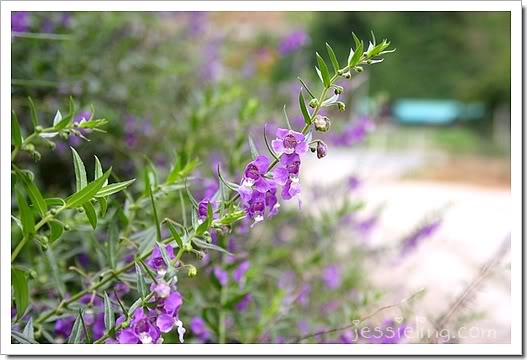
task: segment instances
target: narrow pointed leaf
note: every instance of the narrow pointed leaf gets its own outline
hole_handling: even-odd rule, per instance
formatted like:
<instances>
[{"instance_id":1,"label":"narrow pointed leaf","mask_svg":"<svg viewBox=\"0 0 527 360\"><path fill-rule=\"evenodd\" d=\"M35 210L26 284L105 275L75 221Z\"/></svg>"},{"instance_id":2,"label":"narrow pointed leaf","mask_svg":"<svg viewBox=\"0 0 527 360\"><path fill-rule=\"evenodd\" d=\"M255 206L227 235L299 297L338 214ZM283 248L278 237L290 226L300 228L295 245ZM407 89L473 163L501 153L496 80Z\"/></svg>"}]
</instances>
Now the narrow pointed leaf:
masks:
<instances>
[{"instance_id":1,"label":"narrow pointed leaf","mask_svg":"<svg viewBox=\"0 0 527 360\"><path fill-rule=\"evenodd\" d=\"M72 151L74 167L76 182L76 190L77 192L83 189L87 184L87 180L85 167L83 162L76 150L72 147L70 147Z\"/></svg>"},{"instance_id":2,"label":"narrow pointed leaf","mask_svg":"<svg viewBox=\"0 0 527 360\"><path fill-rule=\"evenodd\" d=\"M33 125L33 129L35 129L37 126L39 122L38 119L38 117L35 106L31 98L32 97L28 97L29 104L30 110L31 120Z\"/></svg>"},{"instance_id":3,"label":"narrow pointed leaf","mask_svg":"<svg viewBox=\"0 0 527 360\"><path fill-rule=\"evenodd\" d=\"M143 272L140 265L137 262L135 265L136 270L137 282L137 288L139 293L141 297L141 299L144 299L147 295L147 288L145 283L144 278Z\"/></svg>"},{"instance_id":4,"label":"narrow pointed leaf","mask_svg":"<svg viewBox=\"0 0 527 360\"><path fill-rule=\"evenodd\" d=\"M115 321L114 312L112 308L112 304L106 292L104 292L104 320L105 328L107 332L111 330L114 326L115 325Z\"/></svg>"},{"instance_id":5,"label":"narrow pointed leaf","mask_svg":"<svg viewBox=\"0 0 527 360\"><path fill-rule=\"evenodd\" d=\"M121 182L113 183L112 184L103 186L94 196L98 198L102 197L106 197L121 191L125 189L136 180L134 179L133 179Z\"/></svg>"},{"instance_id":6,"label":"narrow pointed leaf","mask_svg":"<svg viewBox=\"0 0 527 360\"><path fill-rule=\"evenodd\" d=\"M302 85L311 97L312 99L317 97L311 92L311 91L305 82L299 77L298 78L299 82L300 81Z\"/></svg>"},{"instance_id":7,"label":"narrow pointed leaf","mask_svg":"<svg viewBox=\"0 0 527 360\"><path fill-rule=\"evenodd\" d=\"M167 221L166 223L169 230L172 236L178 245L179 249L183 247L183 242L176 228L171 222L172 221Z\"/></svg>"},{"instance_id":8,"label":"narrow pointed leaf","mask_svg":"<svg viewBox=\"0 0 527 360\"><path fill-rule=\"evenodd\" d=\"M57 110L57 112L54 118L53 122L53 126L55 126L60 123L60 122L62 119L62 115L60 111L61 110Z\"/></svg>"},{"instance_id":9,"label":"narrow pointed leaf","mask_svg":"<svg viewBox=\"0 0 527 360\"><path fill-rule=\"evenodd\" d=\"M82 205L85 211L85 213L90 223L94 230L96 229L98 220L97 217L97 213L94 207L90 201L89 201L87 202L86 202Z\"/></svg>"},{"instance_id":10,"label":"narrow pointed leaf","mask_svg":"<svg viewBox=\"0 0 527 360\"><path fill-rule=\"evenodd\" d=\"M335 73L336 74L340 68L340 66L336 56L331 46L327 43L326 42L326 46L328 54L330 58L331 63Z\"/></svg>"},{"instance_id":11,"label":"narrow pointed leaf","mask_svg":"<svg viewBox=\"0 0 527 360\"><path fill-rule=\"evenodd\" d=\"M22 179L25 187L34 207L38 210L42 217L44 217L47 211L47 206L45 201L42 195L39 190L26 174L19 171L17 171L17 176Z\"/></svg>"},{"instance_id":12,"label":"narrow pointed leaf","mask_svg":"<svg viewBox=\"0 0 527 360\"><path fill-rule=\"evenodd\" d=\"M25 198L17 188L16 190L16 197L19 208L20 213L19 217L21 221L23 228L23 232L24 236L29 237L35 234L35 221L32 210L30 208Z\"/></svg>"},{"instance_id":13,"label":"narrow pointed leaf","mask_svg":"<svg viewBox=\"0 0 527 360\"><path fill-rule=\"evenodd\" d=\"M23 330L23 334L28 338L33 339L34 337L34 331L32 317L30 317L26 325Z\"/></svg>"},{"instance_id":14,"label":"narrow pointed leaf","mask_svg":"<svg viewBox=\"0 0 527 360\"><path fill-rule=\"evenodd\" d=\"M28 279L26 273L16 268L11 268L11 278L12 286L14 290L14 297L16 309L16 317L17 321L23 316L29 304L29 290Z\"/></svg>"},{"instance_id":15,"label":"narrow pointed leaf","mask_svg":"<svg viewBox=\"0 0 527 360\"><path fill-rule=\"evenodd\" d=\"M110 175L113 168L111 168L105 172L102 177L99 178L90 183L85 187L81 190L75 193L66 199L66 207L71 208L79 207L87 201L94 197L101 188Z\"/></svg>"},{"instance_id":16,"label":"narrow pointed leaf","mask_svg":"<svg viewBox=\"0 0 527 360\"><path fill-rule=\"evenodd\" d=\"M95 168L94 173L95 171L94 178L95 179L96 179L102 176L103 176L103 169L100 161L96 155L95 157ZM108 180L106 180L103 186L105 186L108 184Z\"/></svg>"},{"instance_id":17,"label":"narrow pointed leaf","mask_svg":"<svg viewBox=\"0 0 527 360\"><path fill-rule=\"evenodd\" d=\"M58 222L54 221L49 221L48 225L50 229L50 235L49 239L51 244L58 239L59 239L62 234L63 234L64 230L63 226Z\"/></svg>"},{"instance_id":18,"label":"narrow pointed leaf","mask_svg":"<svg viewBox=\"0 0 527 360\"><path fill-rule=\"evenodd\" d=\"M248 138L251 155L254 161L255 158L259 156L259 155L258 151L255 145L251 134L249 132Z\"/></svg>"},{"instance_id":19,"label":"narrow pointed leaf","mask_svg":"<svg viewBox=\"0 0 527 360\"><path fill-rule=\"evenodd\" d=\"M71 333L68 339L68 344L79 344L83 342L81 342L83 330L82 322L83 322L82 318L82 314L80 311L79 314L76 319L74 323L72 328Z\"/></svg>"},{"instance_id":20,"label":"narrow pointed leaf","mask_svg":"<svg viewBox=\"0 0 527 360\"><path fill-rule=\"evenodd\" d=\"M323 83L325 87L325 88L329 88L331 84L330 80L330 76L328 67L323 58L317 53L316 52L317 61L321 74Z\"/></svg>"},{"instance_id":21,"label":"narrow pointed leaf","mask_svg":"<svg viewBox=\"0 0 527 360\"><path fill-rule=\"evenodd\" d=\"M115 215L108 226L108 237L107 246L108 256L108 260L112 269L115 269L117 260L117 251L119 239L119 233L118 220Z\"/></svg>"},{"instance_id":22,"label":"narrow pointed leaf","mask_svg":"<svg viewBox=\"0 0 527 360\"><path fill-rule=\"evenodd\" d=\"M108 206L108 202L107 197L97 197L97 202L99 203L100 211L100 216L103 217L106 215L107 210Z\"/></svg>"},{"instance_id":23,"label":"narrow pointed leaf","mask_svg":"<svg viewBox=\"0 0 527 360\"><path fill-rule=\"evenodd\" d=\"M266 133L266 128L267 124L265 124L264 127L264 141L267 148L269 152L275 160L279 160L278 156L277 155L272 148L269 143Z\"/></svg>"},{"instance_id":24,"label":"narrow pointed leaf","mask_svg":"<svg viewBox=\"0 0 527 360\"><path fill-rule=\"evenodd\" d=\"M13 111L11 115L11 138L12 146L13 144L16 148L20 148L22 144L22 137L17 117L14 111Z\"/></svg>"},{"instance_id":25,"label":"narrow pointed leaf","mask_svg":"<svg viewBox=\"0 0 527 360\"><path fill-rule=\"evenodd\" d=\"M311 122L311 117L307 108L305 104L305 100L303 95L302 88L299 93L299 103L300 107L304 120L305 124L310 124Z\"/></svg>"},{"instance_id":26,"label":"narrow pointed leaf","mask_svg":"<svg viewBox=\"0 0 527 360\"><path fill-rule=\"evenodd\" d=\"M11 338L17 341L18 343L23 344L38 344L38 342L33 339L26 336L24 334L14 330L11 330Z\"/></svg>"},{"instance_id":27,"label":"narrow pointed leaf","mask_svg":"<svg viewBox=\"0 0 527 360\"><path fill-rule=\"evenodd\" d=\"M62 277L62 273L59 269L58 262L55 256L53 247L49 247L45 253L48 264L52 274L53 279L55 283L56 288L59 292L63 299L66 292L65 284Z\"/></svg>"},{"instance_id":28,"label":"narrow pointed leaf","mask_svg":"<svg viewBox=\"0 0 527 360\"><path fill-rule=\"evenodd\" d=\"M155 202L151 189L149 191L149 196L151 201L152 209L152 215L155 226L156 232L156 238L158 242L161 241L161 231L159 219Z\"/></svg>"}]
</instances>

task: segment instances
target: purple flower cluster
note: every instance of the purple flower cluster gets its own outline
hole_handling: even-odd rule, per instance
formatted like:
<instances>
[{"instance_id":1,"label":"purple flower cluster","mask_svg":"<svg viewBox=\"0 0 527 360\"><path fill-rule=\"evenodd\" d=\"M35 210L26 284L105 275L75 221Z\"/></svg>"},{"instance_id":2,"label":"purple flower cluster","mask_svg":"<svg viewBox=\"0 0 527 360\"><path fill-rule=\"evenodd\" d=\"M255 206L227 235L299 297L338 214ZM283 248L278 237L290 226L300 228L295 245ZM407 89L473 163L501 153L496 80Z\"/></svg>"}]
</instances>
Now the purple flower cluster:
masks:
<instances>
[{"instance_id":1,"label":"purple flower cluster","mask_svg":"<svg viewBox=\"0 0 527 360\"><path fill-rule=\"evenodd\" d=\"M437 230L441 224L441 220L437 219L422 226L415 231L409 236L405 238L402 242L402 246L401 253L402 256L406 255L417 248L422 241L428 238L434 234Z\"/></svg>"},{"instance_id":2,"label":"purple flower cluster","mask_svg":"<svg viewBox=\"0 0 527 360\"><path fill-rule=\"evenodd\" d=\"M29 12L23 11L17 11L11 13L11 31L14 32L28 32L30 23Z\"/></svg>"},{"instance_id":3,"label":"purple flower cluster","mask_svg":"<svg viewBox=\"0 0 527 360\"><path fill-rule=\"evenodd\" d=\"M272 141L272 147L279 159L277 166L272 171L272 178L268 176L270 161L266 156L261 155L247 165L244 171L242 180L238 191L244 207L249 217L254 220L253 226L257 223L264 220L264 216L267 210L268 217L270 218L277 214L280 206L276 195L279 186L282 186L281 196L284 200L288 200L300 195L301 191L299 180L300 165L301 163L300 156L304 155L308 150L308 146L305 136L301 133L288 129L278 128L276 132L276 139Z\"/></svg>"},{"instance_id":4,"label":"purple flower cluster","mask_svg":"<svg viewBox=\"0 0 527 360\"><path fill-rule=\"evenodd\" d=\"M281 41L279 45L279 51L282 55L286 55L295 51L305 45L310 41L310 37L306 32L301 30L297 30L290 33L285 37Z\"/></svg>"},{"instance_id":5,"label":"purple flower cluster","mask_svg":"<svg viewBox=\"0 0 527 360\"><path fill-rule=\"evenodd\" d=\"M333 133L330 139L333 145L340 146L351 146L356 145L364 141L367 135L375 129L375 125L372 120L367 117L361 117L354 122L347 126L342 132L338 133Z\"/></svg>"},{"instance_id":6,"label":"purple flower cluster","mask_svg":"<svg viewBox=\"0 0 527 360\"><path fill-rule=\"evenodd\" d=\"M208 341L211 337L211 335L209 331L206 326L205 321L201 318L197 317L193 317L190 322L190 326L191 332L196 338L202 342L204 342Z\"/></svg>"}]
</instances>

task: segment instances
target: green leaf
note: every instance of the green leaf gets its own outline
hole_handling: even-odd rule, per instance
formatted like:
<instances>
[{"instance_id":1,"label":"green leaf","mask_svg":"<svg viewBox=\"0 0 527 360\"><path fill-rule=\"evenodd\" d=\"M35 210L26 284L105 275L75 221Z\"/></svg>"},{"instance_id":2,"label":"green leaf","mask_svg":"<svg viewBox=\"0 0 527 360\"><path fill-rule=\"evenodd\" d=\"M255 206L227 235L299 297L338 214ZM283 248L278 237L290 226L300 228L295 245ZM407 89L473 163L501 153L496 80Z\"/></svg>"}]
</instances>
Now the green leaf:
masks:
<instances>
[{"instance_id":1,"label":"green leaf","mask_svg":"<svg viewBox=\"0 0 527 360\"><path fill-rule=\"evenodd\" d=\"M46 214L47 210L47 206L45 201L39 190L26 174L19 171L17 171L18 177L22 179L22 180L34 207L38 210L43 218Z\"/></svg>"},{"instance_id":2,"label":"green leaf","mask_svg":"<svg viewBox=\"0 0 527 360\"><path fill-rule=\"evenodd\" d=\"M284 103L283 110L283 111L286 122L287 125L289 130L293 129L292 128L287 114L286 107L286 106Z\"/></svg>"},{"instance_id":3,"label":"green leaf","mask_svg":"<svg viewBox=\"0 0 527 360\"><path fill-rule=\"evenodd\" d=\"M213 214L211 202L208 202L207 214L207 218L200 224L196 230L196 235L201 235L210 228L212 221Z\"/></svg>"},{"instance_id":4,"label":"green leaf","mask_svg":"<svg viewBox=\"0 0 527 360\"><path fill-rule=\"evenodd\" d=\"M104 322L106 331L108 332L114 327L115 323L115 321L114 312L112 308L112 304L106 292L104 292Z\"/></svg>"},{"instance_id":5,"label":"green leaf","mask_svg":"<svg viewBox=\"0 0 527 360\"><path fill-rule=\"evenodd\" d=\"M14 330L11 330L11 335L12 339L16 340L18 343L23 344L38 344L38 342L33 339L26 336L24 334Z\"/></svg>"},{"instance_id":6,"label":"green leaf","mask_svg":"<svg viewBox=\"0 0 527 360\"><path fill-rule=\"evenodd\" d=\"M231 182L224 179L221 173L221 168L220 164L218 164L217 173L218 173L218 177L222 183L223 184L228 188L232 190L237 191L239 187L239 185Z\"/></svg>"},{"instance_id":7,"label":"green leaf","mask_svg":"<svg viewBox=\"0 0 527 360\"><path fill-rule=\"evenodd\" d=\"M135 181L135 179L131 179L126 181L114 183L104 186L99 190L95 196L95 197L99 198L102 197L106 197L115 193L122 191Z\"/></svg>"},{"instance_id":8,"label":"green leaf","mask_svg":"<svg viewBox=\"0 0 527 360\"><path fill-rule=\"evenodd\" d=\"M59 198L46 198L45 201L46 205L49 207L63 206L65 205L65 201L63 199Z\"/></svg>"},{"instance_id":9,"label":"green leaf","mask_svg":"<svg viewBox=\"0 0 527 360\"><path fill-rule=\"evenodd\" d=\"M62 116L58 110L57 113L57 114L54 120L54 126L53 125L54 130L61 130L65 128L71 124L72 120L72 114L68 114L66 117L62 118ZM57 115L59 115L59 116L57 119ZM58 120L56 123L55 119L56 121L58 118Z\"/></svg>"},{"instance_id":10,"label":"green leaf","mask_svg":"<svg viewBox=\"0 0 527 360\"><path fill-rule=\"evenodd\" d=\"M49 267L50 267L53 278L57 289L63 298L66 292L64 283L61 276L62 272L60 271L58 266L58 262L55 256L53 247L48 247L47 251L45 252Z\"/></svg>"},{"instance_id":11,"label":"green leaf","mask_svg":"<svg viewBox=\"0 0 527 360\"><path fill-rule=\"evenodd\" d=\"M251 133L249 133L248 138L251 155L254 161L255 158L259 156L259 155L258 151L254 143Z\"/></svg>"},{"instance_id":12,"label":"green leaf","mask_svg":"<svg viewBox=\"0 0 527 360\"><path fill-rule=\"evenodd\" d=\"M117 259L117 251L119 240L119 234L118 219L115 215L108 226L107 234L108 238L107 247L108 254L108 258L111 268L115 270Z\"/></svg>"},{"instance_id":13,"label":"green leaf","mask_svg":"<svg viewBox=\"0 0 527 360\"><path fill-rule=\"evenodd\" d=\"M61 223L55 221L51 221L47 223L50 229L50 244L60 238L60 237L63 233L64 229Z\"/></svg>"},{"instance_id":14,"label":"green leaf","mask_svg":"<svg viewBox=\"0 0 527 360\"><path fill-rule=\"evenodd\" d=\"M83 342L81 342L83 330L82 322L83 324L83 316L81 310L79 310L79 314L76 319L73 325L71 333L68 339L68 344L79 344Z\"/></svg>"},{"instance_id":15,"label":"green leaf","mask_svg":"<svg viewBox=\"0 0 527 360\"><path fill-rule=\"evenodd\" d=\"M299 102L301 111L304 118L305 124L310 124L311 122L311 117L307 108L305 104L305 100L303 95L302 88L299 93Z\"/></svg>"},{"instance_id":16,"label":"green leaf","mask_svg":"<svg viewBox=\"0 0 527 360\"><path fill-rule=\"evenodd\" d=\"M178 232L177 231L176 227L172 224L170 220L166 222L166 223L171 234L174 239L178 245L179 249L183 247L183 242Z\"/></svg>"},{"instance_id":17,"label":"green leaf","mask_svg":"<svg viewBox=\"0 0 527 360\"><path fill-rule=\"evenodd\" d=\"M313 99L317 97L311 92L311 91L308 87L307 85L302 79L298 77L298 79L311 97Z\"/></svg>"},{"instance_id":18,"label":"green leaf","mask_svg":"<svg viewBox=\"0 0 527 360\"><path fill-rule=\"evenodd\" d=\"M104 119L94 119L85 121L81 121L78 125L79 128L83 128L94 129L98 128L107 124L108 122L107 120L103 118ZM101 131L103 130L98 130Z\"/></svg>"},{"instance_id":19,"label":"green leaf","mask_svg":"<svg viewBox=\"0 0 527 360\"><path fill-rule=\"evenodd\" d=\"M156 230L156 238L159 243L161 240L161 229L156 206L154 198L151 189L148 189L148 193L151 201L152 209L152 215Z\"/></svg>"},{"instance_id":20,"label":"green leaf","mask_svg":"<svg viewBox=\"0 0 527 360\"><path fill-rule=\"evenodd\" d=\"M225 216L220 219L219 219L218 223L221 224L225 225L229 225L244 218L246 215L245 211L241 210L237 210L229 213Z\"/></svg>"},{"instance_id":21,"label":"green leaf","mask_svg":"<svg viewBox=\"0 0 527 360\"><path fill-rule=\"evenodd\" d=\"M323 58L317 52L316 54L318 66L322 76L323 83L325 87L325 88L329 88L331 84L330 76L328 67Z\"/></svg>"},{"instance_id":22,"label":"green leaf","mask_svg":"<svg viewBox=\"0 0 527 360\"><path fill-rule=\"evenodd\" d=\"M355 47L358 48L360 46L361 42L361 41L356 35L353 31L352 33L352 35L355 45Z\"/></svg>"},{"instance_id":23,"label":"green leaf","mask_svg":"<svg viewBox=\"0 0 527 360\"><path fill-rule=\"evenodd\" d=\"M23 336L24 334L27 338L32 339L34 338L34 331L32 317L30 317L26 325L23 330Z\"/></svg>"},{"instance_id":24,"label":"green leaf","mask_svg":"<svg viewBox=\"0 0 527 360\"><path fill-rule=\"evenodd\" d=\"M102 176L103 176L103 171L101 163L97 156L95 156L95 170L94 179L96 179ZM106 186L108 183L108 179L104 184L103 186Z\"/></svg>"},{"instance_id":25,"label":"green leaf","mask_svg":"<svg viewBox=\"0 0 527 360\"><path fill-rule=\"evenodd\" d=\"M72 147L70 147L72 151L74 167L76 182L76 190L77 192L83 189L87 184L87 180L85 167L83 162L76 150Z\"/></svg>"},{"instance_id":26,"label":"green leaf","mask_svg":"<svg viewBox=\"0 0 527 360\"><path fill-rule=\"evenodd\" d=\"M100 210L100 216L103 217L104 217L107 211L108 205L108 201L106 197L100 197L96 199L99 204Z\"/></svg>"},{"instance_id":27,"label":"green leaf","mask_svg":"<svg viewBox=\"0 0 527 360\"><path fill-rule=\"evenodd\" d=\"M85 202L82 206L89 221L94 230L96 229L98 220L96 211L94 207L90 201L86 202Z\"/></svg>"},{"instance_id":28,"label":"green leaf","mask_svg":"<svg viewBox=\"0 0 527 360\"><path fill-rule=\"evenodd\" d=\"M336 56L331 46L327 43L326 42L326 46L328 54L330 58L331 63L335 73L336 74L340 68L340 66Z\"/></svg>"},{"instance_id":29,"label":"green leaf","mask_svg":"<svg viewBox=\"0 0 527 360\"><path fill-rule=\"evenodd\" d=\"M144 299L147 295L147 287L145 283L143 272L140 265L136 262L135 264L137 280L137 288L139 293L141 297L141 299Z\"/></svg>"},{"instance_id":30,"label":"green leaf","mask_svg":"<svg viewBox=\"0 0 527 360\"><path fill-rule=\"evenodd\" d=\"M11 278L12 286L14 290L14 297L16 309L16 320L18 321L24 314L29 304L29 288L28 279L26 273L16 268L11 268Z\"/></svg>"},{"instance_id":31,"label":"green leaf","mask_svg":"<svg viewBox=\"0 0 527 360\"><path fill-rule=\"evenodd\" d=\"M30 237L35 234L35 222L32 210L30 208L25 198L17 188L16 191L16 197L20 212L19 218L20 218L23 228L23 233L25 237Z\"/></svg>"},{"instance_id":32,"label":"green leaf","mask_svg":"<svg viewBox=\"0 0 527 360\"><path fill-rule=\"evenodd\" d=\"M93 198L102 187L104 183L108 178L111 174L112 168L111 168L105 172L102 177L94 180L81 190L73 194L66 199L66 207L71 208L79 207L87 201Z\"/></svg>"},{"instance_id":33,"label":"green leaf","mask_svg":"<svg viewBox=\"0 0 527 360\"><path fill-rule=\"evenodd\" d=\"M363 51L364 43L361 41L353 34L355 40L357 45L355 50L352 56L351 57L348 61L348 65L350 69L356 66L360 61L363 55Z\"/></svg>"},{"instance_id":34,"label":"green leaf","mask_svg":"<svg viewBox=\"0 0 527 360\"><path fill-rule=\"evenodd\" d=\"M11 141L13 145L17 148L20 148L23 142L21 133L18 120L16 115L14 111L12 111L11 118Z\"/></svg>"},{"instance_id":35,"label":"green leaf","mask_svg":"<svg viewBox=\"0 0 527 360\"><path fill-rule=\"evenodd\" d=\"M61 110L57 110L57 112L55 116L53 121L53 125L54 127L58 124L59 124L62 119L62 115L60 111Z\"/></svg>"},{"instance_id":36,"label":"green leaf","mask_svg":"<svg viewBox=\"0 0 527 360\"><path fill-rule=\"evenodd\" d=\"M31 119L33 125L33 129L35 129L37 126L39 121L38 120L38 116L36 110L36 109L32 100L31 97L28 97L29 105L30 109Z\"/></svg>"},{"instance_id":37,"label":"green leaf","mask_svg":"<svg viewBox=\"0 0 527 360\"><path fill-rule=\"evenodd\" d=\"M233 254L221 247L207 242L197 238L193 238L192 241L194 244L201 248L208 249L224 253L232 256Z\"/></svg>"}]
</instances>

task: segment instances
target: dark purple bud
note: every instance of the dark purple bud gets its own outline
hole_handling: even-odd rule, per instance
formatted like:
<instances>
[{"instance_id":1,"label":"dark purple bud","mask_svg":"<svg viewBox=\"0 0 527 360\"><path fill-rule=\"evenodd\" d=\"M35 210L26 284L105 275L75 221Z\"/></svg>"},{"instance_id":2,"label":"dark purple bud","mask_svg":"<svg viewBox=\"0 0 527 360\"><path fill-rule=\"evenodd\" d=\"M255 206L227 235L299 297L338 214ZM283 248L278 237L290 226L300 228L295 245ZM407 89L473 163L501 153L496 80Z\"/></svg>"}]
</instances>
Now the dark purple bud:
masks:
<instances>
[{"instance_id":1,"label":"dark purple bud","mask_svg":"<svg viewBox=\"0 0 527 360\"><path fill-rule=\"evenodd\" d=\"M318 141L316 150L317 152L317 157L320 159L326 156L327 154L327 146L324 142L320 141Z\"/></svg>"}]
</instances>

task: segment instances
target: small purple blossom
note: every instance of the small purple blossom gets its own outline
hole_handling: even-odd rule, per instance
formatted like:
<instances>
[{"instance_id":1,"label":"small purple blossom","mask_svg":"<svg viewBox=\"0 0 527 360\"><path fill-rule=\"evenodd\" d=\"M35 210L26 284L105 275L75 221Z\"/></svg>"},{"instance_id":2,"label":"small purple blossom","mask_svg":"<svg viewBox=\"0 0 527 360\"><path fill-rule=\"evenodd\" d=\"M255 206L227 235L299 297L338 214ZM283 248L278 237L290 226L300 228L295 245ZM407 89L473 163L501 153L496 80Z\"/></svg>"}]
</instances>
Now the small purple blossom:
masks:
<instances>
[{"instance_id":1,"label":"small purple blossom","mask_svg":"<svg viewBox=\"0 0 527 360\"><path fill-rule=\"evenodd\" d=\"M244 171L240 188L237 190L243 202L248 202L252 199L253 191L255 190L260 193L264 193L271 189L272 181L264 177L269 166L270 161L265 155L261 155L247 165Z\"/></svg>"},{"instance_id":2,"label":"small purple blossom","mask_svg":"<svg viewBox=\"0 0 527 360\"><path fill-rule=\"evenodd\" d=\"M11 31L14 32L28 32L29 30L29 12L25 11L17 11L11 13Z\"/></svg>"},{"instance_id":3,"label":"small purple blossom","mask_svg":"<svg viewBox=\"0 0 527 360\"><path fill-rule=\"evenodd\" d=\"M324 270L322 276L325 286L329 289L336 289L340 287L342 281L340 268L336 265L328 265Z\"/></svg>"},{"instance_id":4,"label":"small purple blossom","mask_svg":"<svg viewBox=\"0 0 527 360\"><path fill-rule=\"evenodd\" d=\"M252 294L251 293L247 293L236 305L235 307L238 312L241 312L246 311L249 305L253 298Z\"/></svg>"},{"instance_id":5,"label":"small purple blossom","mask_svg":"<svg viewBox=\"0 0 527 360\"><path fill-rule=\"evenodd\" d=\"M214 266L213 272L215 277L221 285L222 286L226 286L228 282L228 273L218 266L216 266L215 268Z\"/></svg>"},{"instance_id":6,"label":"small purple blossom","mask_svg":"<svg viewBox=\"0 0 527 360\"><path fill-rule=\"evenodd\" d=\"M166 272L168 266L165 262L162 256L160 248L156 245L151 255L146 262L151 268L157 271L159 275L164 275ZM165 248L167 254L170 259L174 259L175 257L172 245L167 245Z\"/></svg>"},{"instance_id":7,"label":"small purple blossom","mask_svg":"<svg viewBox=\"0 0 527 360\"><path fill-rule=\"evenodd\" d=\"M240 264L233 272L233 277L234 281L240 284L240 288L243 284L242 281L247 271L249 270L250 266L250 262L246 260L241 263Z\"/></svg>"},{"instance_id":8,"label":"small purple blossom","mask_svg":"<svg viewBox=\"0 0 527 360\"><path fill-rule=\"evenodd\" d=\"M402 256L406 255L417 248L423 240L433 235L441 225L441 220L435 220L422 226L411 234L406 238L402 241L402 245L401 254Z\"/></svg>"},{"instance_id":9,"label":"small purple blossom","mask_svg":"<svg viewBox=\"0 0 527 360\"><path fill-rule=\"evenodd\" d=\"M190 322L190 328L193 335L197 337L200 341L204 342L210 339L210 332L207 330L206 325L203 319L198 317L193 317Z\"/></svg>"},{"instance_id":10,"label":"small purple blossom","mask_svg":"<svg viewBox=\"0 0 527 360\"><path fill-rule=\"evenodd\" d=\"M295 153L299 155L302 155L306 153L308 149L308 145L303 134L292 130L282 128L278 128L276 132L277 138L272 141L272 147L279 157L282 154L290 155Z\"/></svg>"},{"instance_id":11,"label":"small purple blossom","mask_svg":"<svg viewBox=\"0 0 527 360\"><path fill-rule=\"evenodd\" d=\"M57 336L64 338L64 339L69 337L70 336L75 319L72 315L67 317L61 318L56 321L54 327L56 337Z\"/></svg>"},{"instance_id":12,"label":"small purple blossom","mask_svg":"<svg viewBox=\"0 0 527 360\"><path fill-rule=\"evenodd\" d=\"M309 36L306 32L301 30L297 30L288 34L287 36L283 38L279 45L279 51L282 55L286 55L295 51L307 44L310 40Z\"/></svg>"}]
</instances>

